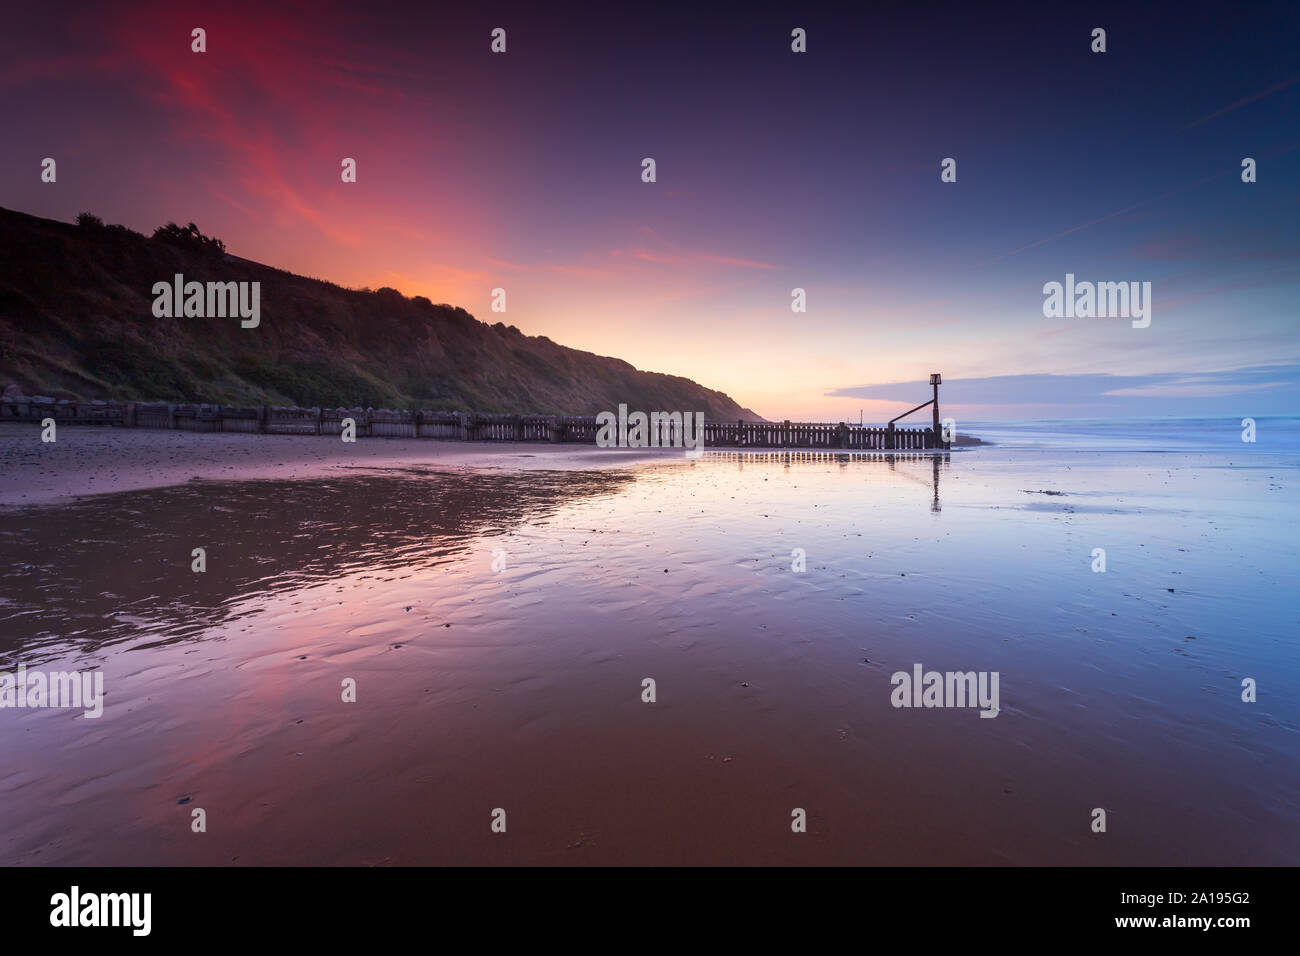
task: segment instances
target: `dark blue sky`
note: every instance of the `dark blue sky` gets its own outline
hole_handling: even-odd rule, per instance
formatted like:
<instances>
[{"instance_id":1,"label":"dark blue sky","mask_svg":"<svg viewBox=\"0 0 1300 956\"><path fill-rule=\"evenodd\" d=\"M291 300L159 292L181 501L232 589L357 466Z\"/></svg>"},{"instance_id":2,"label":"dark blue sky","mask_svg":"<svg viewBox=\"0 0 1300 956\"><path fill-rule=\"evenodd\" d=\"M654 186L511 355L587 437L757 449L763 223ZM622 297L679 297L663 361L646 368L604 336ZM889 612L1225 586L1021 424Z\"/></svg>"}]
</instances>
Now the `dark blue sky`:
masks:
<instances>
[{"instance_id":1,"label":"dark blue sky","mask_svg":"<svg viewBox=\"0 0 1300 956\"><path fill-rule=\"evenodd\" d=\"M84 208L144 231L170 219L197 222L240 255L351 285L392 285L646 368L689 375L774 418L874 418L922 398L927 373L944 372L950 408L968 418L1110 414L1274 414L1294 411L1300 348L1300 4L1098 4L911 6L899 10L765 3L729 8L659 4L541 5L203 4L88 4L77 17L33 6L9 12L0 48L0 105L8 127L0 153L0 205L67 220ZM1070 273L1080 280L1151 282L1152 324L1139 330L1122 318L1045 318L1042 287ZM339 183L340 158L358 158L358 183ZM58 183L40 183L39 161L59 158ZM508 314L490 313L490 289L508 289ZM208 52L189 51L191 27L209 30ZM489 30L507 28L507 53L489 52ZM1258 161L1258 182L1240 182L1242 157ZM807 30L808 53L790 51L791 28ZM957 159L957 182L940 183L939 162ZM1092 28L1107 30L1107 53L1090 52ZM642 158L657 160L657 182L640 182ZM794 287L806 289L808 312L790 311ZM1072 376L1044 391L1042 376Z\"/></svg>"}]
</instances>

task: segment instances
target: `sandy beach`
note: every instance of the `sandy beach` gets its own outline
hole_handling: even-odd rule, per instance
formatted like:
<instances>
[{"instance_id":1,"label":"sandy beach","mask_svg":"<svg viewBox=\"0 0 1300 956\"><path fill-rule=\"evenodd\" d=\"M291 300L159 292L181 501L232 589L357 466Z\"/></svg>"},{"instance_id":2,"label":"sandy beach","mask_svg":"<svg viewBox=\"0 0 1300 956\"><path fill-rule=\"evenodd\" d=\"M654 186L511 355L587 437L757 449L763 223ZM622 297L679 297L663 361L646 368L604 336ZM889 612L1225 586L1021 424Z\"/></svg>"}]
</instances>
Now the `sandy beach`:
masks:
<instances>
[{"instance_id":1,"label":"sandy beach","mask_svg":"<svg viewBox=\"0 0 1300 956\"><path fill-rule=\"evenodd\" d=\"M317 436L262 436L237 433L195 434L182 431L65 427L55 442L42 444L38 427L21 424L0 424L0 506L48 502L63 498L172 485L195 479L303 479L339 473L343 470L387 469L414 464L445 466L574 469L682 457L682 450L607 448L567 444L517 443L504 450L500 443L400 439L368 439L353 443Z\"/></svg>"},{"instance_id":2,"label":"sandy beach","mask_svg":"<svg viewBox=\"0 0 1300 956\"><path fill-rule=\"evenodd\" d=\"M979 448L938 456L708 452L696 461L574 448L365 439L345 451L331 439L67 429L44 450L33 427L0 434L4 495L0 665L103 673L103 717L56 709L7 710L0 733L9 771L0 783L0 860L7 864L962 864L1287 864L1300 852L1295 643L1295 456L1265 454L1230 466L1221 454ZM1000 674L999 713L894 707L891 675L917 667ZM1259 701L1241 702L1242 678L1258 679ZM1109 813L1108 833L1089 829L1095 807ZM791 834L792 812L806 811L807 835ZM494 809L509 816L505 834L489 829ZM207 832L191 831L194 809L206 812ZM206 571L193 572L193 548L205 548ZM1107 551L1106 573L1094 572L1094 548Z\"/></svg>"}]
</instances>

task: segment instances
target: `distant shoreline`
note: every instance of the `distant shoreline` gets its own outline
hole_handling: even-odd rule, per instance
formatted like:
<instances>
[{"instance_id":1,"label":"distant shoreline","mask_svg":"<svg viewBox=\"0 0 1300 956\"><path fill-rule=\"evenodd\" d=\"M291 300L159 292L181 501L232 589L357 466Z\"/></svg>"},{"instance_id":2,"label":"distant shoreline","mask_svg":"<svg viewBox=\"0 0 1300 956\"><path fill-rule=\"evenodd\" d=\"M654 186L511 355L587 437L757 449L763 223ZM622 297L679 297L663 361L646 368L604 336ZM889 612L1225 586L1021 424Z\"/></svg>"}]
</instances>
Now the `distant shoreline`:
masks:
<instances>
[{"instance_id":1,"label":"distant shoreline","mask_svg":"<svg viewBox=\"0 0 1300 956\"><path fill-rule=\"evenodd\" d=\"M342 471L404 469L414 467L543 470L577 470L627 466L644 462L689 463L682 448L602 448L584 444L517 441L443 441L424 438L376 437L345 444L336 437L309 435L264 435L234 432L203 433L179 430L69 426L61 429L55 443L41 443L39 426L23 423L0 423L0 508L42 504L84 496L181 484L194 480L299 480L337 475ZM735 448L710 446L702 453L802 454L894 454L890 452L812 448ZM936 451L898 451L902 455L944 454ZM971 438L965 444L987 444Z\"/></svg>"},{"instance_id":2,"label":"distant shoreline","mask_svg":"<svg viewBox=\"0 0 1300 956\"><path fill-rule=\"evenodd\" d=\"M650 460L681 460L682 449L603 449L585 445L524 442L467 442L404 438L364 438L352 443L315 435L268 435L71 426L60 430L56 443L42 444L37 425L0 423L0 507L46 504L84 496L183 484L190 481L302 480L346 473L427 466L442 468L513 468L521 470L573 470L625 465Z\"/></svg>"}]
</instances>

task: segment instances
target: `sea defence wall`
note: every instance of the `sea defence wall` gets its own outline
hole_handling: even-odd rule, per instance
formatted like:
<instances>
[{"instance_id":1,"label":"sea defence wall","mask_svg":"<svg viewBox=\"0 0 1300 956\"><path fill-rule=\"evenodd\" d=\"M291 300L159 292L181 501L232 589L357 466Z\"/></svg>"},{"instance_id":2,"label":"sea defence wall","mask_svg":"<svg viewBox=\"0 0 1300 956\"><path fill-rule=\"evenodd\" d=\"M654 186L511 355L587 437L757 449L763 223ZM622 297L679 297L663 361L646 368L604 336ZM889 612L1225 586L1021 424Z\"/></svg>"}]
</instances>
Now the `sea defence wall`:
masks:
<instances>
[{"instance_id":1,"label":"sea defence wall","mask_svg":"<svg viewBox=\"0 0 1300 956\"><path fill-rule=\"evenodd\" d=\"M7 396L0 400L0 422L40 423L49 418L58 424L272 434L342 435L345 420L352 419L357 437L395 437L474 441L554 442L596 444L599 427L595 416L496 415L446 411L225 405L151 402L83 401L56 400L48 397ZM714 421L703 423L704 447L899 450L943 450L951 446L931 429L849 425L844 423ZM651 425L648 436L651 446L681 446L681 421Z\"/></svg>"}]
</instances>

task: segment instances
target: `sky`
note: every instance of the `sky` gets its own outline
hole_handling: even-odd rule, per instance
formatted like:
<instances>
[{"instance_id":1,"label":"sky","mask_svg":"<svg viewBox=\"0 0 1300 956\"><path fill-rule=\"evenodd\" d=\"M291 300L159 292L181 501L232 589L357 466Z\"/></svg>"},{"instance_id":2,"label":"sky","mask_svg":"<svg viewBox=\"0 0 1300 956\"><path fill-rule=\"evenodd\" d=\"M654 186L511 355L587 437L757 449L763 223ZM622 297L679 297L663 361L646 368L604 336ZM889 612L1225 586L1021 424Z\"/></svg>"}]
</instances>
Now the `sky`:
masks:
<instances>
[{"instance_id":1,"label":"sky","mask_svg":"<svg viewBox=\"0 0 1300 956\"><path fill-rule=\"evenodd\" d=\"M647 369L689 376L771 419L882 421L929 397L928 374L942 372L944 414L969 419L1295 414L1300 384L1300 5L1195 3L907 6L897 11L755 2L740 7L625 3L582 6L417 3L197 4L169 1L7 9L0 44L0 206L69 222L82 210L147 233L166 221L193 222L242 257L354 287L392 287ZM1151 282L1151 320L1044 316L1045 283ZM42 158L57 159L57 182L41 182ZM341 181L342 159L356 159L357 182ZM191 51L193 28L206 30L206 53ZM956 160L956 182L940 181L943 159ZM506 52L493 54L491 31L506 30ZM791 51L794 28L806 30L806 53ZM1256 182L1241 181L1244 157L1256 160ZM505 314L492 312L492 289L505 289ZM1106 30L1106 53L1092 52L1095 27ZM641 181L644 158L655 159L656 182ZM793 289L805 290L806 312L791 310Z\"/></svg>"}]
</instances>

